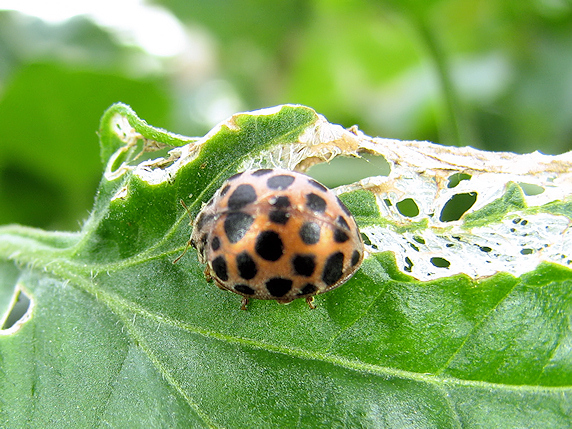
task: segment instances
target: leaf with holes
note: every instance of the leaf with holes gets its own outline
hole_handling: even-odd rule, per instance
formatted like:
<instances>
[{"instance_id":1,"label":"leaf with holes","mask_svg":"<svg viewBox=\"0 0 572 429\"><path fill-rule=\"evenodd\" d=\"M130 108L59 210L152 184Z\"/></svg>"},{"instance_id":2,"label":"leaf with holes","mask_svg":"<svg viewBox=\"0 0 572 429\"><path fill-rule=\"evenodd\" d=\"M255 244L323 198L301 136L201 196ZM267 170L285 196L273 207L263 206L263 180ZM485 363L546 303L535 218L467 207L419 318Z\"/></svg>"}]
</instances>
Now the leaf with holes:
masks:
<instances>
[{"instance_id":1,"label":"leaf with holes","mask_svg":"<svg viewBox=\"0 0 572 429\"><path fill-rule=\"evenodd\" d=\"M0 303L3 314L0 336L0 427L156 427L401 427L568 427L572 414L572 338L571 203L571 153L555 156L481 152L470 148L449 148L425 142L409 142L370 138L355 128L344 130L304 106L284 106L232 116L202 138L190 139L148 126L125 105L117 104L103 116L100 129L101 153L106 166L92 213L79 234L48 232L17 226L0 227ZM334 189L357 218L368 252L357 274L340 288L317 297L314 311L298 300L289 305L253 300L247 312L239 309L240 297L207 284L195 252L189 252L174 266L190 235L187 213L178 203L183 198L194 217L227 176L244 169L279 166L309 172L319 178L322 160L329 160L338 177L349 167L353 182ZM11 320L19 301L28 308L22 319ZM337 155L364 156L348 167L348 159ZM355 176L363 168L369 177Z\"/></svg>"}]
</instances>

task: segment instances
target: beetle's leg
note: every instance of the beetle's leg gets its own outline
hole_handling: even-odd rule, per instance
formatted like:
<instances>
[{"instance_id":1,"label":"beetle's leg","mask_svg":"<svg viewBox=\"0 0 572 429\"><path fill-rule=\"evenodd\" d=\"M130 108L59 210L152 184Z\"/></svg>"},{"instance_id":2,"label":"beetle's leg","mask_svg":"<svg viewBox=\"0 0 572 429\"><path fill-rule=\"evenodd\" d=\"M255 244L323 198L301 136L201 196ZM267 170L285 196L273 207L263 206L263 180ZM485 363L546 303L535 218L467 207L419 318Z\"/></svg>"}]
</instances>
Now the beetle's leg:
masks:
<instances>
[{"instance_id":1,"label":"beetle's leg","mask_svg":"<svg viewBox=\"0 0 572 429\"><path fill-rule=\"evenodd\" d=\"M313 302L314 300L314 296L309 296L305 298L307 303L311 309L315 309L316 307Z\"/></svg>"},{"instance_id":2,"label":"beetle's leg","mask_svg":"<svg viewBox=\"0 0 572 429\"><path fill-rule=\"evenodd\" d=\"M245 310L246 311L247 309L248 299L247 297L243 297L242 301L241 302L241 310Z\"/></svg>"},{"instance_id":3,"label":"beetle's leg","mask_svg":"<svg viewBox=\"0 0 572 429\"><path fill-rule=\"evenodd\" d=\"M205 280L210 283L211 282L213 281L213 275L212 277L211 271L208 264L207 264L204 270L204 272ZM217 282L217 286L219 286Z\"/></svg>"}]
</instances>

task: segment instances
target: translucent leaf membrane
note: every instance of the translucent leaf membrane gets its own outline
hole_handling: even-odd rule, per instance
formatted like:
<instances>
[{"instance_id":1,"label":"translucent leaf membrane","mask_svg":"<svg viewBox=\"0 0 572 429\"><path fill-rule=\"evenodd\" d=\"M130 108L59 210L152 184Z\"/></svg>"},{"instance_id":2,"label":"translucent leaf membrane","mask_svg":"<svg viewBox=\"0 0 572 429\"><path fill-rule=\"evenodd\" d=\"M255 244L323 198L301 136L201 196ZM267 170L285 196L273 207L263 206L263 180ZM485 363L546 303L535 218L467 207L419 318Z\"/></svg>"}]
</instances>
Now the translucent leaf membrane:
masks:
<instances>
[{"instance_id":1,"label":"translucent leaf membrane","mask_svg":"<svg viewBox=\"0 0 572 429\"><path fill-rule=\"evenodd\" d=\"M572 263L572 244L569 226L571 213L570 208L572 157L570 153L557 156L548 156L537 152L525 155L485 152L470 148L448 148L426 142L409 142L374 139L359 134L361 149L384 156L392 166L389 176L368 178L360 182L359 186L372 192L384 224L363 224L361 231L368 237L370 252L394 251L399 266L415 278L422 280L436 279L461 272L475 278L490 276L500 272L507 272L517 276L533 269L543 262L552 262L568 266ZM404 212L399 206L405 202L414 203L415 209Z\"/></svg>"},{"instance_id":2,"label":"translucent leaf membrane","mask_svg":"<svg viewBox=\"0 0 572 429\"><path fill-rule=\"evenodd\" d=\"M568 226L572 212L570 203L572 191L572 155L547 156L538 152L524 155L480 151L472 148L449 148L426 142L393 140L368 137L354 127L349 130L327 122L321 115L315 115L315 121L308 123L298 136L264 150L254 151L237 166L237 170L278 167L304 171L313 165L341 155L359 157L364 154L384 157L390 165L390 175L372 176L338 189L339 193L363 189L374 195L379 217L384 222L362 220L361 229L367 240L369 253L394 251L399 266L416 279L427 280L463 273L475 278L490 276L499 272L507 272L517 276L533 269L542 262L552 262L568 266L572 264L572 240ZM221 124L202 139L171 151L169 157L146 161L135 167L134 173L150 185L170 181L185 164L194 162L204 144L222 129L239 130L239 115ZM250 113L258 117L275 114L284 106ZM133 137L118 127L127 142L133 141ZM117 196L121 196L127 190L121 189ZM117 171L127 168L125 162Z\"/></svg>"},{"instance_id":3,"label":"translucent leaf membrane","mask_svg":"<svg viewBox=\"0 0 572 429\"><path fill-rule=\"evenodd\" d=\"M147 125L126 105L111 106L102 119L99 134L106 167L90 217L79 234L52 233L18 226L0 227L0 427L346 427L570 427L572 371L570 316L572 309L572 272L569 267L570 180L571 154L555 156L481 152L470 148L449 148L425 142L408 142L367 137L356 129L331 124L308 107L288 105L235 115L201 138L186 138ZM312 173L312 166L340 157L362 157L373 166L345 174L352 162L332 163L334 179L351 181L334 189L358 221L368 252L360 269L345 285L317 297L314 311L298 299L287 306L252 299L247 312L240 310L240 297L207 283L195 252L189 251L174 265L190 237L189 217L179 202L184 200L193 218L227 177L247 168L283 167ZM16 316L16 303L23 294L30 299L23 315Z\"/></svg>"}]
</instances>

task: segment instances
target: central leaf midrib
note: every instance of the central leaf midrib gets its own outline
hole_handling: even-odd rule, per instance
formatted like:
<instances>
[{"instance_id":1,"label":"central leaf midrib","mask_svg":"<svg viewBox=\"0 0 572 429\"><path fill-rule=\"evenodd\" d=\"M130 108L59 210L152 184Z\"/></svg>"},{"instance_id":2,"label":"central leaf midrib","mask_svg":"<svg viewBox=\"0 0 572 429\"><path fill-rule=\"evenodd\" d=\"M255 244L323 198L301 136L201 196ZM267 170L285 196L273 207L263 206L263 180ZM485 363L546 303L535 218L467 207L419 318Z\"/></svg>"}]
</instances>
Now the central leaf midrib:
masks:
<instances>
[{"instance_id":1,"label":"central leaf midrib","mask_svg":"<svg viewBox=\"0 0 572 429\"><path fill-rule=\"evenodd\" d=\"M247 338L233 336L213 331L153 313L138 305L110 292L97 289L89 279L65 268L67 264L53 265L52 273L70 281L70 283L97 297L98 302L104 302L116 313L131 312L147 318L173 326L204 337L241 345L297 358L306 359L325 362L355 371L368 373L378 376L395 377L433 384L461 385L478 388L499 389L515 391L545 391L549 392L566 391L572 386L550 386L516 385L501 384L487 381L469 380L418 373L361 362L330 354L279 345Z\"/></svg>"},{"instance_id":2,"label":"central leaf midrib","mask_svg":"<svg viewBox=\"0 0 572 429\"><path fill-rule=\"evenodd\" d=\"M245 346L274 353L280 353L290 357L320 361L342 367L349 370L368 373L378 376L389 377L396 377L426 383L442 385L460 385L479 388L496 389L515 391L544 391L551 392L568 390L571 386L544 386L500 384L486 381L472 380L466 380L448 377L439 377L434 375L418 373L361 362L330 354L273 344L248 338L232 336L213 331L153 313L137 305L122 299L115 299L114 302L121 306L121 311L129 311L158 322L164 323L182 330L211 339L215 339L223 342Z\"/></svg>"}]
</instances>

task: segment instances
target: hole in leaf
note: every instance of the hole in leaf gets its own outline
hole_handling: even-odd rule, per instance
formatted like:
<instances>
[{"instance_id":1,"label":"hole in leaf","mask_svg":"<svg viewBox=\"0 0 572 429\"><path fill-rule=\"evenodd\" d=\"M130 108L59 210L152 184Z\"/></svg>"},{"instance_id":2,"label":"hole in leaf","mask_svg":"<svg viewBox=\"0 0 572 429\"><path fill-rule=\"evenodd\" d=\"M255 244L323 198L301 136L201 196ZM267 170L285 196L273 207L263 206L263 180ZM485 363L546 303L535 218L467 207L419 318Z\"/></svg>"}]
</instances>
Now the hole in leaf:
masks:
<instances>
[{"instance_id":1,"label":"hole in leaf","mask_svg":"<svg viewBox=\"0 0 572 429\"><path fill-rule=\"evenodd\" d=\"M123 152L118 153L113 162L111 166L111 172L116 172L121 166L127 158L126 153L126 152L121 151Z\"/></svg>"},{"instance_id":2,"label":"hole in leaf","mask_svg":"<svg viewBox=\"0 0 572 429\"><path fill-rule=\"evenodd\" d=\"M31 302L30 299L26 293L20 289L17 289L14 294L11 302L6 314L4 315L1 326L0 325L0 330L6 330L12 327L21 320L26 321L22 319L24 319L29 310Z\"/></svg>"},{"instance_id":3,"label":"hole in leaf","mask_svg":"<svg viewBox=\"0 0 572 429\"><path fill-rule=\"evenodd\" d=\"M486 253L488 253L492 251L492 248L491 248L487 246L482 246L478 248L480 249L480 250Z\"/></svg>"},{"instance_id":4,"label":"hole in leaf","mask_svg":"<svg viewBox=\"0 0 572 429\"><path fill-rule=\"evenodd\" d=\"M371 245L371 242L369 238L366 234L362 233L361 234L362 239L364 243L364 244L369 245Z\"/></svg>"},{"instance_id":5,"label":"hole in leaf","mask_svg":"<svg viewBox=\"0 0 572 429\"><path fill-rule=\"evenodd\" d=\"M392 200L386 199L384 199L384 203L385 203L387 207L391 207L393 205L391 201Z\"/></svg>"},{"instance_id":6,"label":"hole in leaf","mask_svg":"<svg viewBox=\"0 0 572 429\"><path fill-rule=\"evenodd\" d=\"M407 265L404 267L404 271L409 272L411 272L412 271L413 263L409 257L407 257L406 256L405 261Z\"/></svg>"},{"instance_id":7,"label":"hole in leaf","mask_svg":"<svg viewBox=\"0 0 572 429\"><path fill-rule=\"evenodd\" d=\"M528 255L534 253L534 250L530 248L525 248L520 251L520 253L523 255Z\"/></svg>"},{"instance_id":8,"label":"hole in leaf","mask_svg":"<svg viewBox=\"0 0 572 429\"><path fill-rule=\"evenodd\" d=\"M457 186L461 181L465 180L469 180L471 179L471 175L464 173L456 173L449 177L449 181L447 187L449 188L453 188Z\"/></svg>"},{"instance_id":9,"label":"hole in leaf","mask_svg":"<svg viewBox=\"0 0 572 429\"><path fill-rule=\"evenodd\" d=\"M145 161L157 159L156 165L150 164L148 168L165 168L173 162L168 152L174 148L163 143L156 142L151 140L138 139L135 143L127 145L119 149L114 155L111 167L111 173L118 171L124 165L133 167Z\"/></svg>"},{"instance_id":10,"label":"hole in leaf","mask_svg":"<svg viewBox=\"0 0 572 429\"><path fill-rule=\"evenodd\" d=\"M164 168L172 164L175 160L167 160L170 158L168 152L174 148L170 146L156 146L150 145L148 146L144 146L131 162L130 165L137 166L135 165L139 164L144 161L164 158L157 163L157 167Z\"/></svg>"},{"instance_id":11,"label":"hole in leaf","mask_svg":"<svg viewBox=\"0 0 572 429\"><path fill-rule=\"evenodd\" d=\"M465 193L457 194L451 197L444 206L441 212L440 221L445 222L454 221L460 219L464 213L472 207L476 201L477 197L477 192L471 192L469 193Z\"/></svg>"},{"instance_id":12,"label":"hole in leaf","mask_svg":"<svg viewBox=\"0 0 572 429\"><path fill-rule=\"evenodd\" d=\"M430 262L435 266L441 268L449 268L450 264L451 263L447 260L443 258L439 257L434 257L430 259Z\"/></svg>"},{"instance_id":13,"label":"hole in leaf","mask_svg":"<svg viewBox=\"0 0 572 429\"><path fill-rule=\"evenodd\" d=\"M136 143L132 145L121 147L115 155L111 168L111 172L115 172L124 164L128 164L132 162L139 156L137 155L142 153L144 145L143 141L139 138Z\"/></svg>"},{"instance_id":14,"label":"hole in leaf","mask_svg":"<svg viewBox=\"0 0 572 429\"><path fill-rule=\"evenodd\" d=\"M329 187L333 188L341 185L353 183L368 177L375 176L389 176L390 168L389 164L383 156L379 156L365 153L367 154L362 154L360 158L354 157L339 156L327 163L322 163L314 165L308 170L307 174Z\"/></svg>"},{"instance_id":15,"label":"hole in leaf","mask_svg":"<svg viewBox=\"0 0 572 429\"><path fill-rule=\"evenodd\" d=\"M419 213L419 209L417 205L413 199L409 198L402 200L397 203L396 206L399 212L403 215L409 217L414 217L418 215Z\"/></svg>"},{"instance_id":16,"label":"hole in leaf","mask_svg":"<svg viewBox=\"0 0 572 429\"><path fill-rule=\"evenodd\" d=\"M414 236L413 238L417 243L421 244L425 244L425 240L422 237L418 236Z\"/></svg>"},{"instance_id":17,"label":"hole in leaf","mask_svg":"<svg viewBox=\"0 0 572 429\"><path fill-rule=\"evenodd\" d=\"M541 194L544 192L544 188L538 185L526 183L520 183L519 181L518 185L522 188L524 194L528 196L532 196Z\"/></svg>"}]
</instances>

